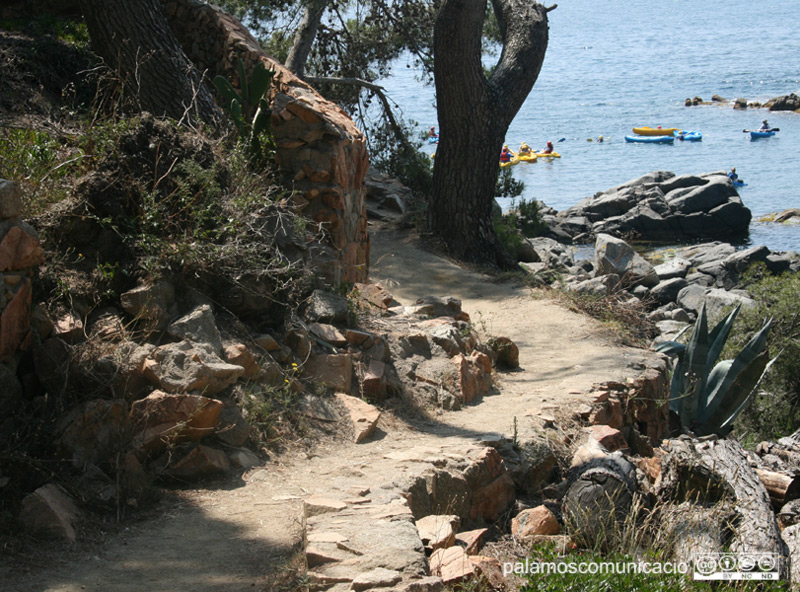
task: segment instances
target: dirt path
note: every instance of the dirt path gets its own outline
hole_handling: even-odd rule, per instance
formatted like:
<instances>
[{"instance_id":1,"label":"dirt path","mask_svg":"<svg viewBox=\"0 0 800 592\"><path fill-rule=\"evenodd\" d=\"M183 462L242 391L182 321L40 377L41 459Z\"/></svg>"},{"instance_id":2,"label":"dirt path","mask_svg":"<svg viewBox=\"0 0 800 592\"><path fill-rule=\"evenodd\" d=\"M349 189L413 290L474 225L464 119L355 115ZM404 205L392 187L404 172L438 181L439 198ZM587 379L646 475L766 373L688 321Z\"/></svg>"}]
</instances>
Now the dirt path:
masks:
<instances>
[{"instance_id":1,"label":"dirt path","mask_svg":"<svg viewBox=\"0 0 800 592\"><path fill-rule=\"evenodd\" d=\"M386 457L393 452L421 449L430 454L457 449L489 432L511 434L515 417L524 429L526 411L533 407L573 406L594 383L632 376L643 353L610 345L597 323L567 311L550 301L533 298L529 289L495 282L420 249L406 236L384 232L373 234L371 278L384 284L402 304L411 304L420 296L453 296L462 299L462 308L470 314L473 322L488 334L508 336L519 345L521 370L501 376L499 393L457 412L445 412L428 424L412 426L388 415L380 421L381 436L359 446L328 440L316 446L311 455L298 452L284 455L244 474L241 480L220 488L183 492L159 505L157 516L109 533L104 541L82 544L46 558L32 557L21 567L0 566L4 590L48 592L140 592L149 590L211 592L275 589L270 580L294 555L302 538L302 499L313 494L332 496L369 488L371 498L396 496L397 483L414 468L414 460L400 461Z\"/></svg>"}]
</instances>

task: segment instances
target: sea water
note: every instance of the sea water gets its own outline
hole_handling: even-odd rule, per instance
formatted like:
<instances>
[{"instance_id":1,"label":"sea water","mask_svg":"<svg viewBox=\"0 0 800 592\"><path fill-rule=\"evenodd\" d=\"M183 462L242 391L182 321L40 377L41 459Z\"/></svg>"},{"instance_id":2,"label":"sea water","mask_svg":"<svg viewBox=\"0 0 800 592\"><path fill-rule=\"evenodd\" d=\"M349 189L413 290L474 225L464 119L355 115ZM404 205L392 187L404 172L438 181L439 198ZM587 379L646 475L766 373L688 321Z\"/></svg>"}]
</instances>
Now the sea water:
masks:
<instances>
[{"instance_id":1,"label":"sea water","mask_svg":"<svg viewBox=\"0 0 800 592\"><path fill-rule=\"evenodd\" d=\"M748 244L765 244L773 250L800 250L800 226L758 222L765 214L800 206L800 114L759 109L733 110L733 100L739 97L760 102L793 92L800 93L800 38L796 26L800 19L800 1L796 0L602 0L559 0L557 9L549 13L549 45L538 81L507 132L506 142L514 151L523 140L536 150L551 140L562 158L512 166L513 176L525 183L523 199L538 199L561 211L584 198L654 170L669 170L680 176L734 168L747 185L738 190L744 203L755 214ZM391 78L382 82L391 98L399 104L406 119L417 121L425 129L437 123L433 88L417 81L419 73L402 59ZM660 126L702 131L703 141L668 144L629 144L623 139L636 126ZM764 118L782 131L769 138L752 141L744 129L758 128ZM698 96L708 102L715 93L731 103L685 107L684 99Z\"/></svg>"}]
</instances>

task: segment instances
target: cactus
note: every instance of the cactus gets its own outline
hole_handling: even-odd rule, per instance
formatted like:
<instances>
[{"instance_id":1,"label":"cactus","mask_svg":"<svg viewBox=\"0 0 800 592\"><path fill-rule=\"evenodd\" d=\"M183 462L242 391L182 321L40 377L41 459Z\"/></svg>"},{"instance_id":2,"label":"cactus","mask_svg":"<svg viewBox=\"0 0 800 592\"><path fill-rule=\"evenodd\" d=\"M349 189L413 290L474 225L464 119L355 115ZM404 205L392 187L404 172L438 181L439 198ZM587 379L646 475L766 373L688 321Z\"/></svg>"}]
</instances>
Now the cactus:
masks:
<instances>
[{"instance_id":1,"label":"cactus","mask_svg":"<svg viewBox=\"0 0 800 592\"><path fill-rule=\"evenodd\" d=\"M681 427L699 436L714 434L723 436L730 432L733 422L749 403L761 379L775 359L769 360L766 349L766 340L772 321L768 320L737 355L733 360L717 361L730 334L733 323L740 310L738 306L709 332L706 312L703 304L687 344L670 341L657 344L656 351L677 357L671 383L670 396L670 408L679 416Z\"/></svg>"},{"instance_id":2,"label":"cactus","mask_svg":"<svg viewBox=\"0 0 800 592\"><path fill-rule=\"evenodd\" d=\"M240 137L246 144L253 158L262 163L269 152L274 149L271 126L271 111L268 100L269 89L275 72L267 69L260 63L254 67L250 80L248 81L243 60L238 58L238 73L240 84L240 92L236 91L230 82L221 76L216 76L213 82L221 98L222 104L230 115Z\"/></svg>"}]
</instances>

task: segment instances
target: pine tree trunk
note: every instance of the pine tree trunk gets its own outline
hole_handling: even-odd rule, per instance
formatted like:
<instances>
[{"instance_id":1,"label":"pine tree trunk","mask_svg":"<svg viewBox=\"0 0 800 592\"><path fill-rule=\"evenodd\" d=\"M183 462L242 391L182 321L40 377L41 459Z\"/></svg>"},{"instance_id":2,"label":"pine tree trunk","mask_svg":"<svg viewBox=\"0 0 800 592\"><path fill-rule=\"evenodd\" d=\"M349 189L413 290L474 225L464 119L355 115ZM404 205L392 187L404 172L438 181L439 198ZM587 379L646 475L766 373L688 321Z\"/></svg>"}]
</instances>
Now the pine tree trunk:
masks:
<instances>
[{"instance_id":1,"label":"pine tree trunk","mask_svg":"<svg viewBox=\"0 0 800 592\"><path fill-rule=\"evenodd\" d=\"M184 53L167 23L161 3L157 0L126 0L122 2L111 2L104 0L81 0L81 5L95 51L126 81L126 90L133 93L141 109L160 116L165 115L182 121L213 123L217 120L217 111L211 93L202 82L202 78Z\"/></svg>"},{"instance_id":2,"label":"pine tree trunk","mask_svg":"<svg viewBox=\"0 0 800 592\"><path fill-rule=\"evenodd\" d=\"M296 75L302 79L305 74L305 66L316 36L316 33L323 14L328 4L328 0L310 0L304 11L303 18L298 29L286 60L286 67Z\"/></svg>"},{"instance_id":3,"label":"pine tree trunk","mask_svg":"<svg viewBox=\"0 0 800 592\"><path fill-rule=\"evenodd\" d=\"M432 193L429 208L429 221L432 231L444 240L453 256L464 260L506 268L514 266L515 262L499 243L492 222L492 210L499 167L499 156L508 127L530 91L539 73L547 45L548 31L546 11L541 5L525 0L493 0L504 41L502 57L490 77L486 78L481 60L481 36L486 6L486 0L444 0L436 20L434 35L434 70L438 110L440 139L435 160Z\"/></svg>"}]
</instances>

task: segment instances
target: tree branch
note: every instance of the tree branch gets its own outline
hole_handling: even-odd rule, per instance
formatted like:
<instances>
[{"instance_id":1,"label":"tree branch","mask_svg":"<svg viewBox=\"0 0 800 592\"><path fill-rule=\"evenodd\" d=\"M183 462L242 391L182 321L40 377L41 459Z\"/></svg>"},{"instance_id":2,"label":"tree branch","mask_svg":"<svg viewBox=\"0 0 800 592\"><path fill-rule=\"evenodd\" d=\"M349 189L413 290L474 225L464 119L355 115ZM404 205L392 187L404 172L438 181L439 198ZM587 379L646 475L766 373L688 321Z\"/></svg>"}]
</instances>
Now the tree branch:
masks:
<instances>
[{"instance_id":1,"label":"tree branch","mask_svg":"<svg viewBox=\"0 0 800 592\"><path fill-rule=\"evenodd\" d=\"M416 148L409 142L402 129L395 117L389 99L385 93L385 89L381 86L362 79L350 77L308 77L304 79L307 83L314 85L323 84L336 84L361 87L373 92L379 99L383 107L384 113L396 137L404 146L407 150L416 150Z\"/></svg>"}]
</instances>

